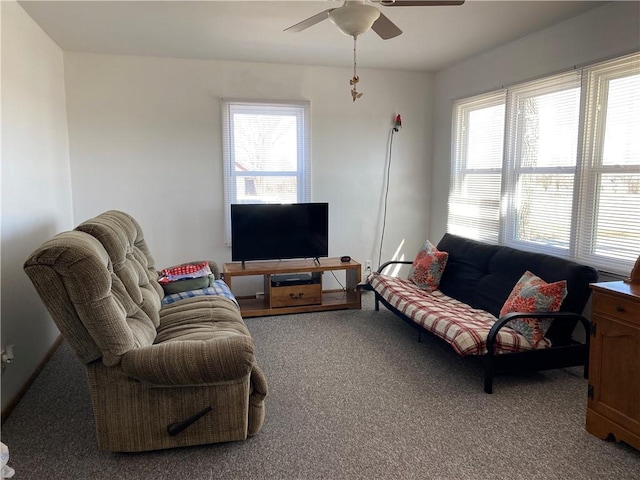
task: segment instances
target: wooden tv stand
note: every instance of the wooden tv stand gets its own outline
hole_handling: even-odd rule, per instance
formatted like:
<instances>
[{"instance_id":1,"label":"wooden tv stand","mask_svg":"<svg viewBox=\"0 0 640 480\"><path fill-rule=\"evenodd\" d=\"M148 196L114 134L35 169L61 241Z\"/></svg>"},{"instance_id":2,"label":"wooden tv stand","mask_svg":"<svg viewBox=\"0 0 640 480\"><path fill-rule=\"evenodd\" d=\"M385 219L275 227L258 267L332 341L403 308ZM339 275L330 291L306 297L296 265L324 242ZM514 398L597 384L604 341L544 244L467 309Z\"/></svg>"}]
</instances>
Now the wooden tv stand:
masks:
<instances>
[{"instance_id":1,"label":"wooden tv stand","mask_svg":"<svg viewBox=\"0 0 640 480\"><path fill-rule=\"evenodd\" d=\"M361 309L360 291L356 288L361 279L361 264L355 261L341 262L339 257L319 258L319 264L313 260L294 260L224 263L223 278L233 292L233 278L243 276L263 276L264 284L264 297L236 297L240 305L242 317L249 317L345 309ZM322 276L325 271L345 270L345 290L322 290ZM286 284L276 285L272 281L273 275L308 274L311 280L306 284L293 285Z\"/></svg>"}]
</instances>

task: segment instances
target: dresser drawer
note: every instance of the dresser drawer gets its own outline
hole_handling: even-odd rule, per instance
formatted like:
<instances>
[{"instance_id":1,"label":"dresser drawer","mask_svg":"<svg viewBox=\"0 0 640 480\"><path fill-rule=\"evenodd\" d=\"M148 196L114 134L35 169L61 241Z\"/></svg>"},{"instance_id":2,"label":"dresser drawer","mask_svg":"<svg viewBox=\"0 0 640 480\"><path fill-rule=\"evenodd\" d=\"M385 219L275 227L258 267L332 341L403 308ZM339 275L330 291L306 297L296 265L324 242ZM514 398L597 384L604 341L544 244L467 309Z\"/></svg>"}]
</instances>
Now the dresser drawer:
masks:
<instances>
[{"instance_id":1,"label":"dresser drawer","mask_svg":"<svg viewBox=\"0 0 640 480\"><path fill-rule=\"evenodd\" d=\"M322 303L322 285L319 283L316 284L278 287L271 287L270 304L271 308L288 307L303 305L318 305Z\"/></svg>"},{"instance_id":2,"label":"dresser drawer","mask_svg":"<svg viewBox=\"0 0 640 480\"><path fill-rule=\"evenodd\" d=\"M593 296L593 310L598 313L619 319L640 323L640 303L630 300L626 300L612 295L598 294Z\"/></svg>"}]
</instances>

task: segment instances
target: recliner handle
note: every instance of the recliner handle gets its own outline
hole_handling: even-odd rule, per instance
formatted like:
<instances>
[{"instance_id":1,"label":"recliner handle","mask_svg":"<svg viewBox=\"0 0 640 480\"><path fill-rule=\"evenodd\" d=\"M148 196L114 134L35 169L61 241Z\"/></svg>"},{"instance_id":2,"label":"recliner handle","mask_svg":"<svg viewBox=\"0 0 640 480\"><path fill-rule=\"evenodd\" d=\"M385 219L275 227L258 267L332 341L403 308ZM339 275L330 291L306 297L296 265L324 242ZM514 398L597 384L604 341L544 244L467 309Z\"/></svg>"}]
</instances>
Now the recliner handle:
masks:
<instances>
[{"instance_id":1,"label":"recliner handle","mask_svg":"<svg viewBox=\"0 0 640 480\"><path fill-rule=\"evenodd\" d=\"M172 423L167 426L167 431L170 436L174 436L179 434L185 429L190 426L194 423L199 419L207 414L212 411L212 406L207 406L207 407L191 416L183 421L177 422Z\"/></svg>"}]
</instances>

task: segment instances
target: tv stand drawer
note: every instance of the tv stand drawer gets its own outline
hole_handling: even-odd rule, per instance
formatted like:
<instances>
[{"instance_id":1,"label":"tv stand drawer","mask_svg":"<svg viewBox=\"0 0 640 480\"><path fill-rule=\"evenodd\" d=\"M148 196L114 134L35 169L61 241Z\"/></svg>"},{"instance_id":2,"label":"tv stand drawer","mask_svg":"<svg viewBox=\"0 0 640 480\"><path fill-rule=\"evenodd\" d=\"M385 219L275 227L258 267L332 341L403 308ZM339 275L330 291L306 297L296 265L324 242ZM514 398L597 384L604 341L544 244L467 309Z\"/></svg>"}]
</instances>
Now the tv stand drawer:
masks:
<instances>
[{"instance_id":1,"label":"tv stand drawer","mask_svg":"<svg viewBox=\"0 0 640 480\"><path fill-rule=\"evenodd\" d=\"M270 288L270 308L288 307L302 305L320 305L322 302L322 286L319 282L315 284L274 287Z\"/></svg>"}]
</instances>

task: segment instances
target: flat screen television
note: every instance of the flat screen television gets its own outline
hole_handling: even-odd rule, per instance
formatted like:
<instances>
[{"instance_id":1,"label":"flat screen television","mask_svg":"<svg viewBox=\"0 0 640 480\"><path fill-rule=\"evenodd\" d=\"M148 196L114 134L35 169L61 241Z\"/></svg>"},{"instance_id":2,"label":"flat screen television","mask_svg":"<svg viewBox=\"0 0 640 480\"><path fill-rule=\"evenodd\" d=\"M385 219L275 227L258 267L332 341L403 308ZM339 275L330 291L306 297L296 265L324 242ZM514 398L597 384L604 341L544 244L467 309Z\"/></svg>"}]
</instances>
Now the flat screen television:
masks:
<instances>
[{"instance_id":1,"label":"flat screen television","mask_svg":"<svg viewBox=\"0 0 640 480\"><path fill-rule=\"evenodd\" d=\"M231 227L232 261L272 260L283 259L328 257L328 203L299 203L295 204L231 204Z\"/></svg>"}]
</instances>

